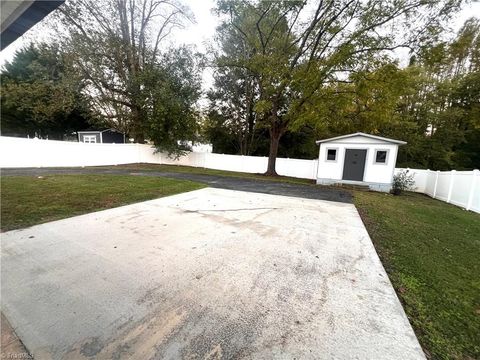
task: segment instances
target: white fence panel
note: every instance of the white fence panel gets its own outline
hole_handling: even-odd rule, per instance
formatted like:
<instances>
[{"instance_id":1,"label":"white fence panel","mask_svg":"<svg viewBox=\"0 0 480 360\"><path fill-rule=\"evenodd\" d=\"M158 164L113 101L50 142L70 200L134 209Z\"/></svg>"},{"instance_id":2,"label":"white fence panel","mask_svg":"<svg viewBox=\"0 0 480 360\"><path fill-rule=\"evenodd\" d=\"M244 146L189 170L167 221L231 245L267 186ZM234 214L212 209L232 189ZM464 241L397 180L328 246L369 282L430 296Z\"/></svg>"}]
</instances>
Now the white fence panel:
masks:
<instances>
[{"instance_id":1,"label":"white fence panel","mask_svg":"<svg viewBox=\"0 0 480 360\"><path fill-rule=\"evenodd\" d=\"M450 197L450 202L456 205L465 207L468 203L469 197L469 190L473 184L474 178L472 171L457 171L453 173L454 175L452 178L453 183L451 192Z\"/></svg>"},{"instance_id":2,"label":"white fence panel","mask_svg":"<svg viewBox=\"0 0 480 360\"><path fill-rule=\"evenodd\" d=\"M427 186L427 182L429 178L430 175L428 170L416 170L414 171L415 175L414 175L416 191L423 192L424 192Z\"/></svg>"},{"instance_id":3,"label":"white fence panel","mask_svg":"<svg viewBox=\"0 0 480 360\"><path fill-rule=\"evenodd\" d=\"M89 166L110 165L134 163L139 161L137 148L137 144L87 144L81 143L50 140L28 139L5 137L0 138L1 167L58 167Z\"/></svg>"},{"instance_id":4,"label":"white fence panel","mask_svg":"<svg viewBox=\"0 0 480 360\"><path fill-rule=\"evenodd\" d=\"M161 155L161 164L174 165L186 166L197 167L202 167L203 161L203 153L195 153L191 152L179 157L175 157L174 155L170 155L163 153Z\"/></svg>"},{"instance_id":5,"label":"white fence panel","mask_svg":"<svg viewBox=\"0 0 480 360\"><path fill-rule=\"evenodd\" d=\"M192 152L190 153L189 154L189 159L190 159L189 163L192 164L189 166L198 167L204 167L205 163L206 155L209 153L203 152Z\"/></svg>"},{"instance_id":6,"label":"white fence panel","mask_svg":"<svg viewBox=\"0 0 480 360\"><path fill-rule=\"evenodd\" d=\"M182 156L178 158L172 157L162 153L161 157L162 163L161 161L162 164L173 165L179 165L188 166L189 162L188 156Z\"/></svg>"},{"instance_id":7,"label":"white fence panel","mask_svg":"<svg viewBox=\"0 0 480 360\"><path fill-rule=\"evenodd\" d=\"M252 173L265 173L267 169L268 162L268 158L267 157L245 156L240 156L242 159L241 163L242 163L241 171L243 172Z\"/></svg>"},{"instance_id":8,"label":"white fence panel","mask_svg":"<svg viewBox=\"0 0 480 360\"><path fill-rule=\"evenodd\" d=\"M474 170L474 172L472 186L470 189L469 202L466 208L469 210L476 211L474 212L480 213L480 174L479 170Z\"/></svg>"},{"instance_id":9,"label":"white fence panel","mask_svg":"<svg viewBox=\"0 0 480 360\"><path fill-rule=\"evenodd\" d=\"M415 191L424 193L428 186L430 179L430 170L417 169L403 168L396 168L395 171L396 174L402 171L407 171L408 169L409 174L413 175L414 176L415 186Z\"/></svg>"},{"instance_id":10,"label":"white fence panel","mask_svg":"<svg viewBox=\"0 0 480 360\"><path fill-rule=\"evenodd\" d=\"M211 153L205 153L206 158L205 161L205 168L215 169L220 170L242 172L254 173L258 173L265 172L266 168L266 162L264 157L255 157L247 156L231 155Z\"/></svg>"},{"instance_id":11,"label":"white fence panel","mask_svg":"<svg viewBox=\"0 0 480 360\"><path fill-rule=\"evenodd\" d=\"M424 193L432 197L476 212L480 212L480 173L478 170L470 171L437 171L414 169L409 169L414 176L416 192ZM397 168L395 171L397 173L408 169Z\"/></svg>"},{"instance_id":12,"label":"white fence panel","mask_svg":"<svg viewBox=\"0 0 480 360\"><path fill-rule=\"evenodd\" d=\"M425 193L432 197L434 197L434 192L436 191L437 177L437 172L427 170L425 185L425 187L423 191L419 190L416 190L416 191Z\"/></svg>"},{"instance_id":13,"label":"white fence panel","mask_svg":"<svg viewBox=\"0 0 480 360\"><path fill-rule=\"evenodd\" d=\"M447 201L449 192L450 186L451 175L450 172L439 172L438 175L437 186L435 196L435 198L437 198L444 201Z\"/></svg>"},{"instance_id":14,"label":"white fence panel","mask_svg":"<svg viewBox=\"0 0 480 360\"><path fill-rule=\"evenodd\" d=\"M279 175L301 178L310 179L316 179L317 164L317 160L289 159L291 158L278 158L276 164L276 170Z\"/></svg>"},{"instance_id":15,"label":"white fence panel","mask_svg":"<svg viewBox=\"0 0 480 360\"><path fill-rule=\"evenodd\" d=\"M141 144L136 144L137 146L138 156L139 160L137 160L141 163L145 163L162 164L163 154L156 152L156 150L154 146Z\"/></svg>"}]
</instances>

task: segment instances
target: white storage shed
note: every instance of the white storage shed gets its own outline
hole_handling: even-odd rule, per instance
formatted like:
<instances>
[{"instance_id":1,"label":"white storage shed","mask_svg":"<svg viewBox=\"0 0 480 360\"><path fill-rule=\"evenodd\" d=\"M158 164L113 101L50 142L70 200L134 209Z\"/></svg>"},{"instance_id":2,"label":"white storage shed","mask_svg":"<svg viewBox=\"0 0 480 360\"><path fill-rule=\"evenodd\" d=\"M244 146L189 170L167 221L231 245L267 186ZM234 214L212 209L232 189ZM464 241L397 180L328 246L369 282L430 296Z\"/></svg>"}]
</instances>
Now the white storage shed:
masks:
<instances>
[{"instance_id":1,"label":"white storage shed","mask_svg":"<svg viewBox=\"0 0 480 360\"><path fill-rule=\"evenodd\" d=\"M355 133L322 140L315 142L320 145L319 154L317 176L317 184L324 184L324 185L341 183L363 185L369 186L371 190L383 191L387 192L391 190L398 150L398 146L406 144L406 142L358 132Z\"/></svg>"}]
</instances>

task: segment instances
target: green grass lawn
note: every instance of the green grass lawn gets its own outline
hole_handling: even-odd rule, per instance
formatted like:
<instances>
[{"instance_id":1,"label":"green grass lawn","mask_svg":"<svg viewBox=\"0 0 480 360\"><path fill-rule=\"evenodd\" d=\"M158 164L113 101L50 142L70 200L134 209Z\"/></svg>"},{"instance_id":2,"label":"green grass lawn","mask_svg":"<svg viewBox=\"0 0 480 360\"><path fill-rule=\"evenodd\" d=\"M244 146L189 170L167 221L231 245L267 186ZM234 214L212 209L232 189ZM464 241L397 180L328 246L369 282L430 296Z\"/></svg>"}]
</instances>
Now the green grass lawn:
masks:
<instances>
[{"instance_id":1,"label":"green grass lawn","mask_svg":"<svg viewBox=\"0 0 480 360\"><path fill-rule=\"evenodd\" d=\"M400 196L394 196L378 193L356 191L354 195L355 204L360 212L378 253L401 300L409 318L423 347L433 359L480 359L480 215L466 211L458 207L417 194L410 193Z\"/></svg>"},{"instance_id":2,"label":"green grass lawn","mask_svg":"<svg viewBox=\"0 0 480 360\"><path fill-rule=\"evenodd\" d=\"M97 168L102 169L125 169L133 172L138 171L147 171L170 172L185 173L209 175L225 176L267 181L274 181L301 184L309 184L314 185L315 181L314 180L283 176L272 177L261 174L237 172L202 168L193 167L189 166L173 165L149 164L145 163L140 163L138 164L129 164L113 166L108 166L90 167L93 169Z\"/></svg>"},{"instance_id":3,"label":"green grass lawn","mask_svg":"<svg viewBox=\"0 0 480 360\"><path fill-rule=\"evenodd\" d=\"M188 181L156 177L109 175L53 175L41 177L17 176L13 177L7 176L1 178L1 231L27 227L32 225L95 211L170 195L202 188L204 185Z\"/></svg>"}]
</instances>

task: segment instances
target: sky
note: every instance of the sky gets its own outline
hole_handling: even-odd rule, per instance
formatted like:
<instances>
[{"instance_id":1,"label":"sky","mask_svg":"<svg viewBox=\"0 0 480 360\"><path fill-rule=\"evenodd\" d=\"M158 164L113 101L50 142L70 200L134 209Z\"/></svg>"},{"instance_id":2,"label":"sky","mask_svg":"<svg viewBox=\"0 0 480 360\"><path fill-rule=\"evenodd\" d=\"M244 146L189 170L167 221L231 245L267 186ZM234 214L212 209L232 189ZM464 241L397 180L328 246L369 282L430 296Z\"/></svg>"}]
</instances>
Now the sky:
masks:
<instances>
[{"instance_id":1,"label":"sky","mask_svg":"<svg viewBox=\"0 0 480 360\"><path fill-rule=\"evenodd\" d=\"M190 8L195 18L195 23L188 24L184 29L178 29L172 35L171 42L179 45L182 44L195 45L197 49L202 52L206 52L208 43L212 41L214 36L215 30L219 20L212 12L212 10L215 4L215 0L183 0L182 2ZM7 61L11 61L15 52L33 40L37 41L42 39L42 34L38 30L43 24L39 23L31 29L22 37L16 41L0 53L0 67ZM480 17L480 2L476 2L465 5L461 12L457 14L451 23L452 32L454 33L459 30L465 20L473 16ZM212 82L212 70L206 69L203 75L203 85L204 89L208 89Z\"/></svg>"}]
</instances>

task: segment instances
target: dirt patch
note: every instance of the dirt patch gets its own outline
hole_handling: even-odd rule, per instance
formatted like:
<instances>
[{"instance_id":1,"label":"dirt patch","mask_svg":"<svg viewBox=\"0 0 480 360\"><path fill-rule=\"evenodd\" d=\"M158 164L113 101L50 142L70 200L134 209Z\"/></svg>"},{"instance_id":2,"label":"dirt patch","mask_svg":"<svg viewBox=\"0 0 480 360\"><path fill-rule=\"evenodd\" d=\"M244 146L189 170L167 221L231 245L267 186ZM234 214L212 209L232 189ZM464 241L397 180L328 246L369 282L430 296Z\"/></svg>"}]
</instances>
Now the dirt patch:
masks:
<instances>
[{"instance_id":1,"label":"dirt patch","mask_svg":"<svg viewBox=\"0 0 480 360\"><path fill-rule=\"evenodd\" d=\"M9 322L6 318L2 312L1 315L1 326L0 324L1 332L1 359L33 359L33 358L16 334Z\"/></svg>"}]
</instances>

